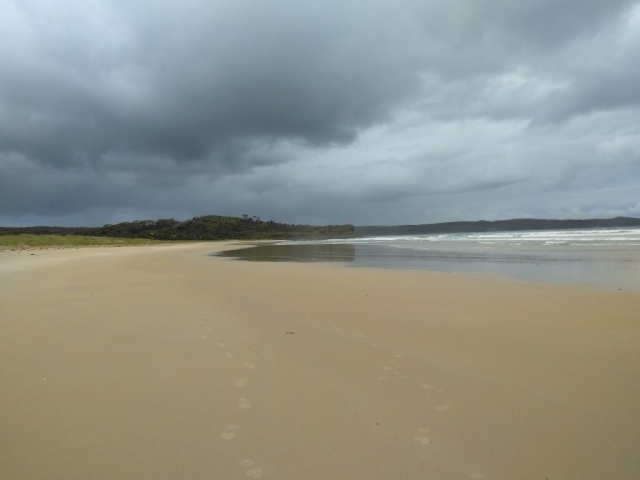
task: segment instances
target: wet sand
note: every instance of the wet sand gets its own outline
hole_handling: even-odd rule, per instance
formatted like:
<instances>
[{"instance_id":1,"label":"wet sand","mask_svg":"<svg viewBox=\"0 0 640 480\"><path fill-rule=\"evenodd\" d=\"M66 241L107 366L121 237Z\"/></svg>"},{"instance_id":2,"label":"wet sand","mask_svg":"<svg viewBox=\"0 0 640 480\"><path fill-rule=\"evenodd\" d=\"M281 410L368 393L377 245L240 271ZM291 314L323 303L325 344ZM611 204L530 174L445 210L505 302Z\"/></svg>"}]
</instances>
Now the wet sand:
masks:
<instances>
[{"instance_id":1,"label":"wet sand","mask_svg":"<svg viewBox=\"0 0 640 480\"><path fill-rule=\"evenodd\" d=\"M0 478L13 479L488 479L638 479L640 471L640 293L596 291L578 287L515 283L492 276L346 268L335 265L251 263L206 256L226 247L223 243L161 247L99 248L64 251L0 252Z\"/></svg>"}]
</instances>

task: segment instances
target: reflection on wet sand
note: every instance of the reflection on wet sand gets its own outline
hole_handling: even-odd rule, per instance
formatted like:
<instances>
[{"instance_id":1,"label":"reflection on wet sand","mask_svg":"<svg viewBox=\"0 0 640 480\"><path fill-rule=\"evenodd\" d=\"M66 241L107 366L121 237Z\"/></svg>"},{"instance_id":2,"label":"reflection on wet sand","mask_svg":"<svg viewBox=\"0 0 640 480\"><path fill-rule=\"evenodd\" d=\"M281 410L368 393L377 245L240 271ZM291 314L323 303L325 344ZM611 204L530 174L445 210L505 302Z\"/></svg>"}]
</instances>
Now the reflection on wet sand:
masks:
<instances>
[{"instance_id":1,"label":"reflection on wet sand","mask_svg":"<svg viewBox=\"0 0 640 480\"><path fill-rule=\"evenodd\" d=\"M272 262L340 262L355 267L394 269L413 269L446 272L472 272L498 274L517 280L572 284L587 284L613 290L640 290L640 264L637 246L585 246L575 247L563 245L485 245L450 242L429 243L404 241L397 241L392 244L325 243L315 244L270 244L222 252L216 255L249 261Z\"/></svg>"},{"instance_id":2,"label":"reflection on wet sand","mask_svg":"<svg viewBox=\"0 0 640 480\"><path fill-rule=\"evenodd\" d=\"M293 245L261 245L251 248L246 248L226 251L216 254L216 256L230 257L248 261L267 262L351 262L355 261L355 250L356 246L351 244L295 244Z\"/></svg>"}]
</instances>

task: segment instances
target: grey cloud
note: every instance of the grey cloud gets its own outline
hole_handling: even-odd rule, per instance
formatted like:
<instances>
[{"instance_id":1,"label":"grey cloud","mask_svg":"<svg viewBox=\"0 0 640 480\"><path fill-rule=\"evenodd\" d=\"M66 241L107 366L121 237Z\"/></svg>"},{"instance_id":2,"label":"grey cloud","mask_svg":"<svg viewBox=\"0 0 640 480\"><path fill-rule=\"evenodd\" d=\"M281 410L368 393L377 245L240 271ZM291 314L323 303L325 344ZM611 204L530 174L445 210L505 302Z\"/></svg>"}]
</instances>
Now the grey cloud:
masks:
<instances>
[{"instance_id":1,"label":"grey cloud","mask_svg":"<svg viewBox=\"0 0 640 480\"><path fill-rule=\"evenodd\" d=\"M298 6L297 2L258 3L218 2L219 8L192 1L193 10L183 8L147 9L145 5L122 6L124 11L109 20L122 22L118 28L103 27L92 33L82 23L66 24L63 32L58 25L32 21L36 5L27 12L16 1L15 16L28 23L16 34L33 43L27 52L14 52L1 81L11 118L4 118L2 144L8 149L24 152L45 163L66 164L98 158L103 154L123 151L147 155L169 155L178 161L216 156L215 151L228 148L226 142L259 138L293 138L316 144L351 142L356 137L357 129L385 118L391 105L409 94L418 74L408 63L405 34L385 45L389 32L377 25L358 25L357 10L339 6ZM123 35L124 41L101 42L98 35ZM70 16L81 16L67 4ZM226 153L222 158L234 160L235 155ZM106 6L96 13L111 13ZM326 11L332 15L320 17Z\"/></svg>"},{"instance_id":2,"label":"grey cloud","mask_svg":"<svg viewBox=\"0 0 640 480\"><path fill-rule=\"evenodd\" d=\"M424 220L422 203L433 204L432 220L458 215L442 198L477 198L468 215L510 214L501 206L510 190L527 192L532 201L511 213L540 211L536 201L556 210L538 194L573 184L569 181L582 171L626 172L625 179L637 178L638 130L631 127L640 117L640 67L640 4L636 1L432 1L372 2L363 0L315 2L187 1L175 4L140 1L78 2L0 1L0 218L28 217L118 219L170 212L185 216L213 212L235 214L247 212L286 219L386 223L400 220L392 211L403 210L403 222ZM616 175L585 179L597 189L621 181ZM628 211L638 200L611 195L618 211Z\"/></svg>"}]
</instances>

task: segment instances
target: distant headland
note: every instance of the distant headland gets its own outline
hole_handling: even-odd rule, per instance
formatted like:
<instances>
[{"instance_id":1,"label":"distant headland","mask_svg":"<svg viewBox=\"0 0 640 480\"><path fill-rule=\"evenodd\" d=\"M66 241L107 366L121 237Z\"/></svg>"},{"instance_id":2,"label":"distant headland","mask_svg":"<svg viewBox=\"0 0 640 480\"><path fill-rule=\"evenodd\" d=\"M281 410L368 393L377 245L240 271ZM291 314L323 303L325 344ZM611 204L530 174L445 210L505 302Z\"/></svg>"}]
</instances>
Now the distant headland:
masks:
<instances>
[{"instance_id":1,"label":"distant headland","mask_svg":"<svg viewBox=\"0 0 640 480\"><path fill-rule=\"evenodd\" d=\"M600 228L631 227L640 226L640 218L616 217L607 219L585 219L581 220L571 219L558 220L548 219L515 219L492 221L465 221L412 225L384 226L363 226L355 227L355 234L359 237L366 236L413 235L457 233L516 231L541 230L554 230Z\"/></svg>"}]
</instances>

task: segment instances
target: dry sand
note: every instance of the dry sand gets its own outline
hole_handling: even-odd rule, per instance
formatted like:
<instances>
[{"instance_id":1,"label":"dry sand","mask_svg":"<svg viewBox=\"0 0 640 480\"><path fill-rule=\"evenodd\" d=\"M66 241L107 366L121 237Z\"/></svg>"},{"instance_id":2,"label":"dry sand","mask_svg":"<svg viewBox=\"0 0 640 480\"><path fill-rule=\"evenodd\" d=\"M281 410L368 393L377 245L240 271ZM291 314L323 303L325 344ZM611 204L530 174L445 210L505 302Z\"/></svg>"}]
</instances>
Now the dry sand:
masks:
<instances>
[{"instance_id":1,"label":"dry sand","mask_svg":"<svg viewBox=\"0 0 640 480\"><path fill-rule=\"evenodd\" d=\"M221 244L0 253L0 479L8 479L388 479L560 479L637 480L640 476L640 293L594 291L576 287L515 283L485 276L354 269L326 265L249 263L204 256L225 246Z\"/></svg>"}]
</instances>

